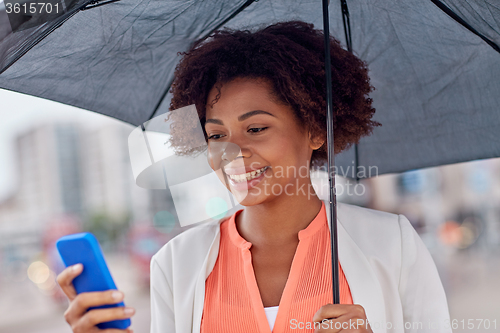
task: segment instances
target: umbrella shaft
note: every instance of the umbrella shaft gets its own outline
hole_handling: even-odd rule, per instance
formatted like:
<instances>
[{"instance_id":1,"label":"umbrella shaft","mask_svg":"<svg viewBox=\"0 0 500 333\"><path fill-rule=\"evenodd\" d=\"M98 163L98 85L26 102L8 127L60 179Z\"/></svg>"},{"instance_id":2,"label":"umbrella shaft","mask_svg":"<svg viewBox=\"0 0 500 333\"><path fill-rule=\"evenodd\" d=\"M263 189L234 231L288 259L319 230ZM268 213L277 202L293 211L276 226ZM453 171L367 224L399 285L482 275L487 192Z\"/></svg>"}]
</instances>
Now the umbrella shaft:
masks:
<instances>
[{"instance_id":1,"label":"umbrella shaft","mask_svg":"<svg viewBox=\"0 0 500 333\"><path fill-rule=\"evenodd\" d=\"M336 207L335 184L335 176L333 172L335 164L334 159L334 134L333 111L332 85L331 70L330 42L329 25L329 17L328 0L322 0L323 18L324 39L325 49L325 66L326 82L327 126L327 136L328 158L327 172L328 172L330 191L330 208L331 240L332 270L333 286L333 304L340 304L339 287L339 272L338 257L337 234L337 220Z\"/></svg>"}]
</instances>

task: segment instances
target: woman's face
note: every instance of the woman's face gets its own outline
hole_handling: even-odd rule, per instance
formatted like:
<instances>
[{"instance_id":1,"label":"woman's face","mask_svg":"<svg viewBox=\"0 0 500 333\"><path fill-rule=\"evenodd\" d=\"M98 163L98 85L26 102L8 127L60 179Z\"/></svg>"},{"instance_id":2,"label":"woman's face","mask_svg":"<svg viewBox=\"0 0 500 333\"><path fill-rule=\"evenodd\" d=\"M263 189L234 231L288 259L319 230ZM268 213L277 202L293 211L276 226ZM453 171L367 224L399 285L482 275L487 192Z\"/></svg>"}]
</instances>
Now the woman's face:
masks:
<instances>
[{"instance_id":1,"label":"woman's face","mask_svg":"<svg viewBox=\"0 0 500 333\"><path fill-rule=\"evenodd\" d=\"M217 172L220 179L242 205L251 206L272 200L281 195L294 195L308 193L310 184L309 167L312 151L322 145L311 141L308 131L299 123L290 106L276 103L271 95L269 83L263 80L239 78L222 85L219 99L215 104L211 105L219 91L215 87L210 91L207 101L205 129L208 137L208 154L210 166Z\"/></svg>"}]
</instances>

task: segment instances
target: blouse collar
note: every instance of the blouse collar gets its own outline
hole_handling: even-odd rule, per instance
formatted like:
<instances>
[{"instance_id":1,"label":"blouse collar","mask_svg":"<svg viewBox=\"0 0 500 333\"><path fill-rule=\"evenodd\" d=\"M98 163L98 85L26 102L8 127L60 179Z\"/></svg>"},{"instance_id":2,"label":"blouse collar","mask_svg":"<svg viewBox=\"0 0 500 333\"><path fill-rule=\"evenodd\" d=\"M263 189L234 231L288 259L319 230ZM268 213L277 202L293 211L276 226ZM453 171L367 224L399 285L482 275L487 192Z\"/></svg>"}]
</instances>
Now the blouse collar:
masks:
<instances>
[{"instance_id":1,"label":"blouse collar","mask_svg":"<svg viewBox=\"0 0 500 333\"><path fill-rule=\"evenodd\" d=\"M303 240L313 235L319 231L324 227L327 227L327 221L326 210L324 202L322 200L322 205L320 211L309 225L304 229L299 231L298 234L299 241ZM232 215L228 221L228 229L229 237L233 244L238 247L242 249L248 249L253 245L244 239L239 233L236 227L235 218L244 210L242 209L236 212Z\"/></svg>"}]
</instances>

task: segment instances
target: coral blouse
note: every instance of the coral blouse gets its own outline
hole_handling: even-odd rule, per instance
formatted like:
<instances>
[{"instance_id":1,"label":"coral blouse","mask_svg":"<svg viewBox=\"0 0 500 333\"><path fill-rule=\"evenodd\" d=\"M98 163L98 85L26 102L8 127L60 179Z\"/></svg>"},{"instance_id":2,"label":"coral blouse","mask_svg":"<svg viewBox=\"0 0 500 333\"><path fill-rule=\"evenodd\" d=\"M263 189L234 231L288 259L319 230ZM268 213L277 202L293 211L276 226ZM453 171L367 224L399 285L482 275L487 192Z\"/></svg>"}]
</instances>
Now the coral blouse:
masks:
<instances>
[{"instance_id":1,"label":"coral blouse","mask_svg":"<svg viewBox=\"0 0 500 333\"><path fill-rule=\"evenodd\" d=\"M236 227L235 218L243 210L239 210L220 225L221 237L218 258L212 271L206 280L205 297L201 326L201 333L222 333L249 332L272 333L268 322L254 273L250 249L252 245L240 236ZM298 232L299 242L292 263L289 275L280 301L273 332L283 333L288 332L313 332L315 329L305 329L308 324L312 327L312 318L322 305L332 303L332 284L330 234L326 214L325 205L323 202L321 210L307 228ZM340 300L342 304L353 304L349 287L341 267L339 267Z\"/></svg>"}]
</instances>

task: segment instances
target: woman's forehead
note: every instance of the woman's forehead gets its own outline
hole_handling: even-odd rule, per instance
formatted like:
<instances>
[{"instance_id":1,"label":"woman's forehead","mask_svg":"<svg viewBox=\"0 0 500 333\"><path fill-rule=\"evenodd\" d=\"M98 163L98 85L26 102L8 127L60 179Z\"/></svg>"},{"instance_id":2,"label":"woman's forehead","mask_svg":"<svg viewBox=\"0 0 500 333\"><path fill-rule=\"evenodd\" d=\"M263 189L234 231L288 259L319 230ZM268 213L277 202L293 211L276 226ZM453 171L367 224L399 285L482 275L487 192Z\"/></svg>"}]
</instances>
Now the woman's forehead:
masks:
<instances>
[{"instance_id":1,"label":"woman's forehead","mask_svg":"<svg viewBox=\"0 0 500 333\"><path fill-rule=\"evenodd\" d=\"M281 103L277 103L273 93L271 84L266 81L260 79L246 78L238 78L224 84L219 84L213 87L208 95L206 108L207 118L214 116L238 116L238 114L248 112L254 110L265 110L263 111L275 110L275 112L280 112L279 107L288 108Z\"/></svg>"},{"instance_id":2,"label":"woman's forehead","mask_svg":"<svg viewBox=\"0 0 500 333\"><path fill-rule=\"evenodd\" d=\"M227 102L233 100L237 97L241 98L250 97L256 94L262 97L266 97L271 98L272 92L272 87L271 83L264 79L256 78L236 78L228 82L215 84L210 91L207 100L207 104L212 103L216 97L220 98Z\"/></svg>"}]
</instances>

